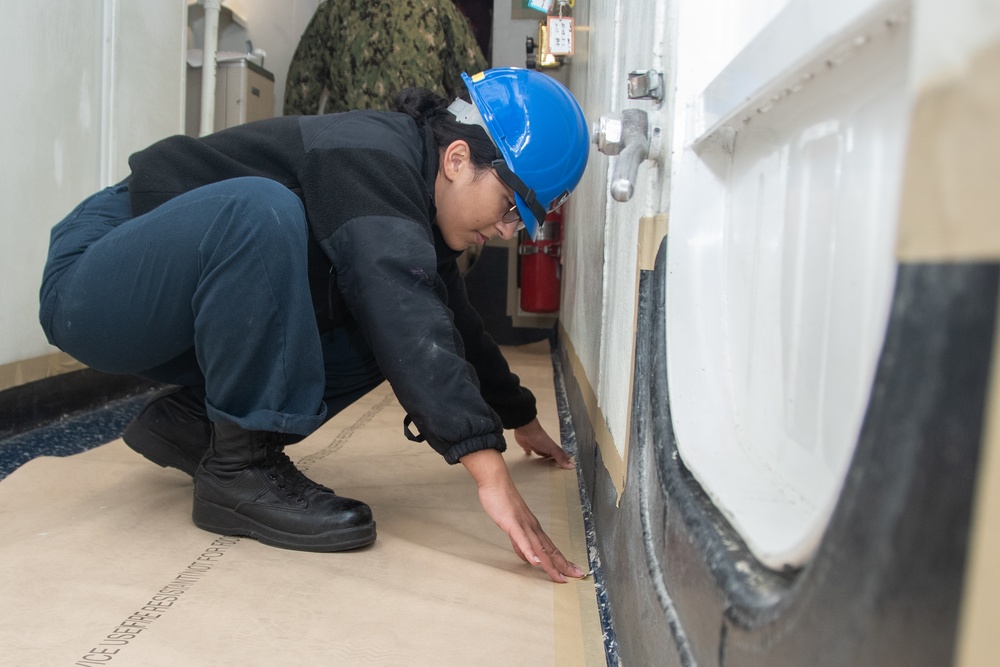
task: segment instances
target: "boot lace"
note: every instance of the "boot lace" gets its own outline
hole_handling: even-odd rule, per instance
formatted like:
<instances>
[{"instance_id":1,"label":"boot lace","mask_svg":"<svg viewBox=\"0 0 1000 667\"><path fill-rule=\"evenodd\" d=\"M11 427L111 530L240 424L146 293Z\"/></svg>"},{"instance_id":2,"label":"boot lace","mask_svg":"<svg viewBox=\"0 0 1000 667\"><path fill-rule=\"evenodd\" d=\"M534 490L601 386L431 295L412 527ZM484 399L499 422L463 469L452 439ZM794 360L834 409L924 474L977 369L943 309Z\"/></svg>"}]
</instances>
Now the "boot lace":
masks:
<instances>
[{"instance_id":1,"label":"boot lace","mask_svg":"<svg viewBox=\"0 0 1000 667\"><path fill-rule=\"evenodd\" d=\"M276 483L278 489L297 503L304 503L306 494L311 490L318 490L333 493L332 489L317 483L306 477L283 451L282 445L277 443L269 443L267 447L267 455L262 465L271 481Z\"/></svg>"}]
</instances>

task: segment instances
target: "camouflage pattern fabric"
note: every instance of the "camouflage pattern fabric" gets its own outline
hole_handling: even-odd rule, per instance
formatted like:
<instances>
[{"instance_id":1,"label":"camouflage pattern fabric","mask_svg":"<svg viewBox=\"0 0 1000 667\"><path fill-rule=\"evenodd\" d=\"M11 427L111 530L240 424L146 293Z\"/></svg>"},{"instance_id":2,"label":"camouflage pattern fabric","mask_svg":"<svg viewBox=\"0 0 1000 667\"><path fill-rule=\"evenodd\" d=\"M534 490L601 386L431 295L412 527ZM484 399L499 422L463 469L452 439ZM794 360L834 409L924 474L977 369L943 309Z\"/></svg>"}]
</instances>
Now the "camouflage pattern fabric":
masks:
<instances>
[{"instance_id":1,"label":"camouflage pattern fabric","mask_svg":"<svg viewBox=\"0 0 1000 667\"><path fill-rule=\"evenodd\" d=\"M411 86L428 88L449 99L465 91L460 75L463 70L471 75L488 67L468 22L451 0L326 0L320 4L301 38L289 68L284 105L285 115L331 113L354 109L389 109L400 89Z\"/></svg>"}]
</instances>

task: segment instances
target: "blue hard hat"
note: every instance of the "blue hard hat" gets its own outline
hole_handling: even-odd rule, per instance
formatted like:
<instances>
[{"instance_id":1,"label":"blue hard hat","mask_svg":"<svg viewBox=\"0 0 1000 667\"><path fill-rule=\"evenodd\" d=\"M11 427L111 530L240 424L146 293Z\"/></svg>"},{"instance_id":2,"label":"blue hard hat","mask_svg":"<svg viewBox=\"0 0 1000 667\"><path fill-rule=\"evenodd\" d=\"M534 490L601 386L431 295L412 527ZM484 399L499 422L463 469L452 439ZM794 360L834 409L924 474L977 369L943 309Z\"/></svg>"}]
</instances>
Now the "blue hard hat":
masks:
<instances>
[{"instance_id":1,"label":"blue hard hat","mask_svg":"<svg viewBox=\"0 0 1000 667\"><path fill-rule=\"evenodd\" d=\"M537 71L518 68L494 68L469 77L465 72L462 76L472 100L502 158L492 163L499 175L515 192L515 201L530 237L534 240L547 212L562 204L579 182L586 167L590 142L587 122L580 106L568 89L552 77Z\"/></svg>"}]
</instances>

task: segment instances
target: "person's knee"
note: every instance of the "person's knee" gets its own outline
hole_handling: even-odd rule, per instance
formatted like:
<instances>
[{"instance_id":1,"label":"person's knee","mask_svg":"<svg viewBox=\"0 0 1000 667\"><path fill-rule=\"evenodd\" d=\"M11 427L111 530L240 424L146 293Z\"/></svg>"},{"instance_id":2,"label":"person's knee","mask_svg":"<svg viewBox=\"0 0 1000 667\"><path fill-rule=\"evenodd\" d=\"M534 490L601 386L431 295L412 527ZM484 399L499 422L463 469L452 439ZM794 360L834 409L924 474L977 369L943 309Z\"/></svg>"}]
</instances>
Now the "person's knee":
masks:
<instances>
[{"instance_id":1,"label":"person's knee","mask_svg":"<svg viewBox=\"0 0 1000 667\"><path fill-rule=\"evenodd\" d=\"M239 195L233 200L238 209L237 224L250 227L240 233L249 233L260 242L270 245L274 243L290 243L297 246L304 245L308 232L304 207L300 199L291 190L277 182L269 179L256 177L246 177L234 180L241 181L233 184Z\"/></svg>"},{"instance_id":2,"label":"person's knee","mask_svg":"<svg viewBox=\"0 0 1000 667\"><path fill-rule=\"evenodd\" d=\"M238 186L243 194L241 198L246 206L259 216L276 218L280 222L292 222L296 223L305 221L305 214L304 207L300 198L285 186L273 180L259 177L245 177L233 180L239 181Z\"/></svg>"}]
</instances>

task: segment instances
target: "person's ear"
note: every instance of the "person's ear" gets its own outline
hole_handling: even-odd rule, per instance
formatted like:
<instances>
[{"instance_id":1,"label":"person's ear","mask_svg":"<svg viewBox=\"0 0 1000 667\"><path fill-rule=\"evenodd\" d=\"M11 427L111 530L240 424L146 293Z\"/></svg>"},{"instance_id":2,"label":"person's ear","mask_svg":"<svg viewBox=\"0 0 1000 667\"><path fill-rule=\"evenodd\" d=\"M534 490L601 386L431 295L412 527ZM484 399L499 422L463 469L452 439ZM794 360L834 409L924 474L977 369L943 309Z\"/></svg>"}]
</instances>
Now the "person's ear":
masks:
<instances>
[{"instance_id":1,"label":"person's ear","mask_svg":"<svg viewBox=\"0 0 1000 667\"><path fill-rule=\"evenodd\" d=\"M441 168L446 178L453 180L458 177L463 169L469 168L471 153L469 146L464 140L456 140L449 145L444 151Z\"/></svg>"}]
</instances>

